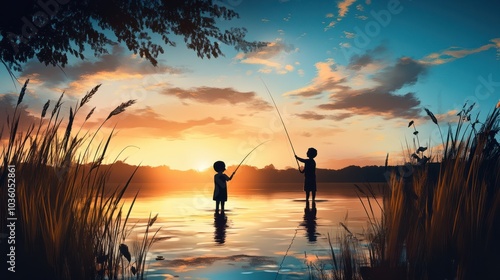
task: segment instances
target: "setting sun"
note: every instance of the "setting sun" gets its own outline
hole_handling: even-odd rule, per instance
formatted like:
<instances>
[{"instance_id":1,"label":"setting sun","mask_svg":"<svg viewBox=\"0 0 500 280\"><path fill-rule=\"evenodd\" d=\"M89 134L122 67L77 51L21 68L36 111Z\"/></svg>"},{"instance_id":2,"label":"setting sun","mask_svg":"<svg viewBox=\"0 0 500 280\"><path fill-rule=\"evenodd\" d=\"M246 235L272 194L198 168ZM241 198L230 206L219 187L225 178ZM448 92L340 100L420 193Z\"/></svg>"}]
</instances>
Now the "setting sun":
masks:
<instances>
[{"instance_id":1,"label":"setting sun","mask_svg":"<svg viewBox=\"0 0 500 280\"><path fill-rule=\"evenodd\" d=\"M207 161L199 161L195 166L195 170L199 172L203 172L208 170L210 167L211 166L209 162Z\"/></svg>"}]
</instances>

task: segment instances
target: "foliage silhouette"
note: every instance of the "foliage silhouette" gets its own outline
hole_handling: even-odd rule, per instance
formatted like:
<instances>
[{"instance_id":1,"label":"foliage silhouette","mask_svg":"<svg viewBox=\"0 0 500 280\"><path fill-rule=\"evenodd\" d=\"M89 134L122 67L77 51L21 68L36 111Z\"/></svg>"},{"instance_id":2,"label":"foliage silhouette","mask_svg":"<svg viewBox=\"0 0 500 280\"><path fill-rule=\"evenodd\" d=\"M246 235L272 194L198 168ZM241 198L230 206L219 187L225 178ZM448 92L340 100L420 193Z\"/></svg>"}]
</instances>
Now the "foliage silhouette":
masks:
<instances>
[{"instance_id":1,"label":"foliage silhouette","mask_svg":"<svg viewBox=\"0 0 500 280\"><path fill-rule=\"evenodd\" d=\"M21 65L35 57L42 63L63 67L68 64L68 53L83 60L88 53L85 47L90 47L95 56L108 53L108 47L118 43L124 43L130 51L147 59L156 67L158 55L165 52L161 44L155 43L160 39L165 46L176 46L176 40L181 36L187 48L195 51L198 57L216 58L223 54L219 44L233 46L236 50L247 51L266 45L262 42L250 42L245 39L247 29L238 27L230 27L221 31L218 21L228 21L240 17L235 11L207 0L171 0L153 1L131 0L114 0L100 1L92 0L80 1L58 0L38 1L21 0L12 2L0 12L0 60L9 71L22 71Z\"/></svg>"}]
</instances>

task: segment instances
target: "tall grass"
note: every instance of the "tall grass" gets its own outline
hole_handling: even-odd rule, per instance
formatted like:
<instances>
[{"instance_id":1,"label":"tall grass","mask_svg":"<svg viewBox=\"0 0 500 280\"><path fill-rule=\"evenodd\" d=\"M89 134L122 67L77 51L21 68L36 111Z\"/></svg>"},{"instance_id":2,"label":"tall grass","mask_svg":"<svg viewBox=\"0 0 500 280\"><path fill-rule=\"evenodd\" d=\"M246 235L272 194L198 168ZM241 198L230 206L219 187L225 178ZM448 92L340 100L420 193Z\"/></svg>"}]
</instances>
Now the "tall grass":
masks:
<instances>
[{"instance_id":1,"label":"tall grass","mask_svg":"<svg viewBox=\"0 0 500 280\"><path fill-rule=\"evenodd\" d=\"M327 235L327 239L330 253L330 257L327 261L323 260L309 261L307 259L307 254L305 257L308 269L309 279L314 280L361 280L360 267L367 262L366 258L364 254L360 240L356 236L347 226L344 222L340 222L340 227L342 228L335 239L331 238L330 234ZM345 220L347 220L347 214Z\"/></svg>"},{"instance_id":2,"label":"tall grass","mask_svg":"<svg viewBox=\"0 0 500 280\"><path fill-rule=\"evenodd\" d=\"M490 112L482 124L478 119L471 121L470 113L473 106L468 107L464 106L458 115L457 127L449 129L439 163L431 164L420 160L425 157L416 156L417 160L410 168L409 176L403 176L394 170L389 178L390 192L385 200L381 226L378 230L379 235L385 236L385 251L379 255L380 261L372 262L373 267L386 266L386 273L397 270L403 270L405 279L498 279L500 274L496 265L500 262L500 191L500 146L497 140L500 118L500 109L496 108ZM430 118L439 127L437 119L430 111L426 110ZM380 245L380 239L374 238L371 242ZM413 155L426 151L419 147ZM385 279L373 277L369 279Z\"/></svg>"},{"instance_id":3,"label":"tall grass","mask_svg":"<svg viewBox=\"0 0 500 280\"><path fill-rule=\"evenodd\" d=\"M96 136L106 121L121 113L136 101L132 100L123 103L113 110L96 131L92 132L83 130L83 126L92 115L95 108L90 110L79 128L75 129L77 115L99 89L100 85L95 87L70 109L67 121L61 116L63 93L55 104L49 116L50 100L44 105L38 123L30 123L27 130L20 131L22 102L29 80L27 80L22 89L12 116L7 117L7 127L0 130L9 134L1 153L3 163L0 172L2 201L7 201L6 178L8 165L14 165L16 169L17 226L16 230L17 268L16 277L29 279L116 279L125 277L141 279L144 275L144 260L140 259L140 264L129 268L135 273L124 273L123 257L127 254L123 243L130 229L127 224L131 210L137 197L136 193L129 209L123 209L123 198L133 174L120 186L110 189L107 182L112 166L105 167L101 164L109 147L113 132L105 139L97 143ZM3 227L6 220L6 206L3 205L0 218ZM149 247L141 246L143 256ZM151 218L148 222L148 229L155 222Z\"/></svg>"}]
</instances>

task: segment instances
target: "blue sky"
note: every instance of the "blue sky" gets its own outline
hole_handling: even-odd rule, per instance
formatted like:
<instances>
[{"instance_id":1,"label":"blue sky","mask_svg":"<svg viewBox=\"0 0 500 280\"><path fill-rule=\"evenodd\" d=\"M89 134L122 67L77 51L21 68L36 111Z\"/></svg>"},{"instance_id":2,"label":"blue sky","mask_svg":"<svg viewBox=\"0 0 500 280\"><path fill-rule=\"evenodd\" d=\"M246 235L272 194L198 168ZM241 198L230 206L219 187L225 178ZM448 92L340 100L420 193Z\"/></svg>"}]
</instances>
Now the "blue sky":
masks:
<instances>
[{"instance_id":1,"label":"blue sky","mask_svg":"<svg viewBox=\"0 0 500 280\"><path fill-rule=\"evenodd\" d=\"M225 56L214 59L200 59L179 41L177 47L167 47L156 68L118 45L108 55L75 60L62 71L58 68L44 66L35 61L25 64L23 73L17 73L20 81L30 78L26 114L36 118L47 99L56 100L64 90L69 106L97 84L103 84L87 109L97 106L95 117L85 126L91 130L104 119L115 106L129 99L137 99L137 103L125 113L109 123L101 133L103 138L115 124L118 132L114 139L111 154L119 155L131 164L167 165L175 169L201 169L209 167L216 159L235 165L254 147L264 141L271 140L251 155L246 163L259 167L272 164L279 169L295 165L292 151L265 85L274 97L298 155L303 157L308 147L318 148L317 167L338 169L349 165L382 165L388 152L392 164L404 163L406 142L413 143L412 130L407 127L409 121L414 120L420 132L420 142L439 151L440 139L438 131L422 108L428 108L435 114L443 131L457 121L456 114L465 102L477 103L473 113L482 116L494 108L500 97L500 19L497 15L500 5L497 1L374 1L222 0L214 2L232 8L240 14L240 19L221 23L221 26L242 26L248 28L248 39L269 42L268 46L258 51L244 54L224 45ZM4 97L19 92L2 68L0 92Z\"/></svg>"}]
</instances>

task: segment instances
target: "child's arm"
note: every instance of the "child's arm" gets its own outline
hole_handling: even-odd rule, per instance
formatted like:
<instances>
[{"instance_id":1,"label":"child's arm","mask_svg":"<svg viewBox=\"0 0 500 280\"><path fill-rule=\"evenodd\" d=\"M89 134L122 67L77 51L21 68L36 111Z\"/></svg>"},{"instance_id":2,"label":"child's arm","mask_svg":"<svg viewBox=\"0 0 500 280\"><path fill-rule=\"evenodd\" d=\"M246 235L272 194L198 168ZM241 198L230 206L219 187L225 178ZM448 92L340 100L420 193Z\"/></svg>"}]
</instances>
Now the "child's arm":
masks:
<instances>
[{"instance_id":1,"label":"child's arm","mask_svg":"<svg viewBox=\"0 0 500 280\"><path fill-rule=\"evenodd\" d=\"M306 159L301 158L296 155L295 154L295 158L299 161L305 163L306 161Z\"/></svg>"}]
</instances>

